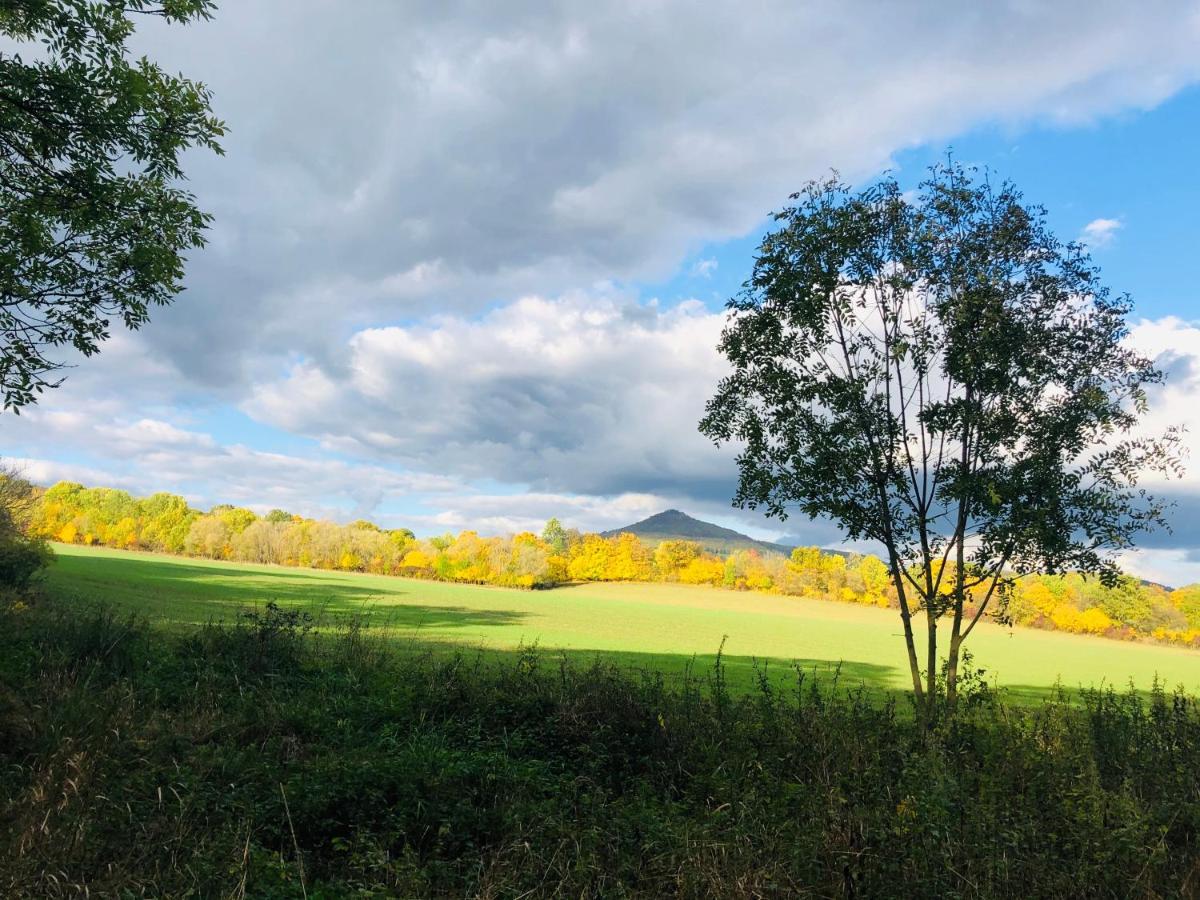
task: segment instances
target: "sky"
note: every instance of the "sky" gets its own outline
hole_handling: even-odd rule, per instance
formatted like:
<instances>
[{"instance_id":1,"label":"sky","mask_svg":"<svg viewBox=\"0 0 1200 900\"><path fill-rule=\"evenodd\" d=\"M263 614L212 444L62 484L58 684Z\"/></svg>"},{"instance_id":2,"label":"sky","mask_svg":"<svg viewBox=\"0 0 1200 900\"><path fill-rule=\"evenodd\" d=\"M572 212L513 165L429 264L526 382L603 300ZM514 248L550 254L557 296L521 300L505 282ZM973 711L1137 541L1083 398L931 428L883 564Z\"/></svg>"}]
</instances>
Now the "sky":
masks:
<instances>
[{"instance_id":1,"label":"sky","mask_svg":"<svg viewBox=\"0 0 1200 900\"><path fill-rule=\"evenodd\" d=\"M207 247L190 255L185 292L138 333L121 331L33 409L0 418L0 452L42 484L67 479L143 492L173 490L201 508L225 502L343 520L362 517L427 534L470 527L491 534L541 526L550 515L584 529L615 528L671 506L761 536L837 547L841 535L830 522L774 521L729 507L736 481L733 451L712 447L695 428L724 366L715 349L727 301L747 275L770 214L807 181L835 171L856 185L890 170L908 187L946 153L1016 182L1061 237L1086 241L1111 288L1134 297L1132 340L1170 375L1152 397L1149 425L1188 424L1193 469L1200 461L1200 297L1193 269L1200 207L1200 5L1196 2L936 2L540 3L243 0L225 3L211 22L181 26L143 23L133 49L208 85L228 130L223 158L197 151L186 158L191 190L214 219ZM1125 561L1131 572L1171 584L1200 581L1200 473L1162 487L1176 502L1172 532L1150 535Z\"/></svg>"}]
</instances>

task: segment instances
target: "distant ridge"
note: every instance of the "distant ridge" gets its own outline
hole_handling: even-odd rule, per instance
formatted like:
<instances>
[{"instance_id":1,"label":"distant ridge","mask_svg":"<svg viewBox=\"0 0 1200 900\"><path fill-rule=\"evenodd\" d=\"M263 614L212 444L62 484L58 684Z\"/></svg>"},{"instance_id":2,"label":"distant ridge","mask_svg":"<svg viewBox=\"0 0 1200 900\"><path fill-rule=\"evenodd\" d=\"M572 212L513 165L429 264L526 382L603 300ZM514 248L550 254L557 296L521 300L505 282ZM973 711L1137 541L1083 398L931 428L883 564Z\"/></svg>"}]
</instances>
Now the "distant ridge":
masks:
<instances>
[{"instance_id":1,"label":"distant ridge","mask_svg":"<svg viewBox=\"0 0 1200 900\"><path fill-rule=\"evenodd\" d=\"M663 540L688 540L697 542L708 552L724 555L736 550L753 549L763 553L789 555L793 548L786 545L757 540L733 530L694 518L677 509L668 509L633 524L601 533L607 538L622 533L633 533L646 543L655 546Z\"/></svg>"}]
</instances>

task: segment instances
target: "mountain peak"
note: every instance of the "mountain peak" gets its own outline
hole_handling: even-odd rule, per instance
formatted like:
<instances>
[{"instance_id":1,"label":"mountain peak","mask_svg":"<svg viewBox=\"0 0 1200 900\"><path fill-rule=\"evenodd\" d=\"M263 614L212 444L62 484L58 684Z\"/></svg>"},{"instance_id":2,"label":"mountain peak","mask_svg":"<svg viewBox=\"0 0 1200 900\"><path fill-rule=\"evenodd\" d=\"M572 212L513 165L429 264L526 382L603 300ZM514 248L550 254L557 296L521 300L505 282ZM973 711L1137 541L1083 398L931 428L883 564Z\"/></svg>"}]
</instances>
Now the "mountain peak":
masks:
<instances>
[{"instance_id":1,"label":"mountain peak","mask_svg":"<svg viewBox=\"0 0 1200 900\"><path fill-rule=\"evenodd\" d=\"M671 508L624 527L603 532L603 536L614 536L621 533L633 533L648 544L655 545L665 540L688 540L697 542L707 551L723 554L742 549L754 549L762 552L788 555L791 551L790 547L757 540L731 529L697 519L677 509Z\"/></svg>"},{"instance_id":2,"label":"mountain peak","mask_svg":"<svg viewBox=\"0 0 1200 900\"><path fill-rule=\"evenodd\" d=\"M680 522L691 522L706 525L711 523L705 523L677 509L668 509L661 512L654 514L635 524L642 525L649 523L659 523L679 521ZM714 525L714 528L719 527Z\"/></svg>"}]
</instances>

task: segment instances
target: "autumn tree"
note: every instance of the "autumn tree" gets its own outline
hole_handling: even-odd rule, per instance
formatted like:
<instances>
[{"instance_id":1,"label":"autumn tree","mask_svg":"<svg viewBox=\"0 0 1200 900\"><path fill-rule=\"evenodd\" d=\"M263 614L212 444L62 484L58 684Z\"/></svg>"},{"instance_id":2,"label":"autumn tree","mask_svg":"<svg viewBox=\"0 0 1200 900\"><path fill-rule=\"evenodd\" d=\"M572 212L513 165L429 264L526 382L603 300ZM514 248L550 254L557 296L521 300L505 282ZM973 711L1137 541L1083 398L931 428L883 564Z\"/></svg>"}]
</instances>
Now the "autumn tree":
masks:
<instances>
[{"instance_id":1,"label":"autumn tree","mask_svg":"<svg viewBox=\"0 0 1200 900\"><path fill-rule=\"evenodd\" d=\"M1146 404L1146 386L1161 380L1158 370L1126 344L1129 297L1110 294L1082 246L1054 238L1041 208L1026 204L1018 191L952 163L934 167L916 195L906 195L891 177L856 193L834 180L811 184L775 217L779 227L763 239L750 279L735 299L719 347L733 367L710 402L700 430L717 442L738 441L740 480L734 502L782 518L793 512L832 518L853 539L871 539L883 546L898 599L912 684L918 707L932 720L938 694L939 622L949 619L944 697L953 708L962 644L986 614L1002 614L1014 577L1039 570L1098 573L1107 584L1119 577L1115 555L1145 529L1163 524L1164 505L1137 485L1145 472L1178 473L1177 437L1138 438L1133 431ZM925 635L923 663L913 620L923 615Z\"/></svg>"},{"instance_id":2,"label":"autumn tree","mask_svg":"<svg viewBox=\"0 0 1200 900\"><path fill-rule=\"evenodd\" d=\"M220 517L210 514L199 517L192 522L185 540L185 550L190 555L215 559L224 558L232 536L228 527Z\"/></svg>"},{"instance_id":3,"label":"autumn tree","mask_svg":"<svg viewBox=\"0 0 1200 900\"><path fill-rule=\"evenodd\" d=\"M36 503L36 490L17 468L0 460L0 588L20 588L26 586L34 575L50 561L52 555L44 541L30 534L28 526Z\"/></svg>"},{"instance_id":4,"label":"autumn tree","mask_svg":"<svg viewBox=\"0 0 1200 900\"><path fill-rule=\"evenodd\" d=\"M223 125L211 114L209 93L202 85L168 73L146 58L131 60L126 49L136 18L157 17L177 24L210 17L212 0L3 0L0 4L0 288L0 383L4 408L19 410L47 388L58 386L66 346L87 357L97 352L115 319L134 330L147 322L151 307L169 303L182 288L185 251L202 246L209 216L198 209L194 197L182 188L181 156L193 146L218 151Z\"/></svg>"},{"instance_id":5,"label":"autumn tree","mask_svg":"<svg viewBox=\"0 0 1200 900\"><path fill-rule=\"evenodd\" d=\"M1173 591L1171 595L1171 600L1184 616L1188 627L1200 630L1200 585L1193 584Z\"/></svg>"},{"instance_id":6,"label":"autumn tree","mask_svg":"<svg viewBox=\"0 0 1200 900\"><path fill-rule=\"evenodd\" d=\"M663 540L655 548L653 554L656 568L661 578L672 579L677 578L680 572L701 555L701 547L697 542L688 540Z\"/></svg>"},{"instance_id":7,"label":"autumn tree","mask_svg":"<svg viewBox=\"0 0 1200 900\"><path fill-rule=\"evenodd\" d=\"M142 524L139 542L149 548L175 553L181 552L184 548L188 531L196 515L188 506L183 497L166 493L157 493L139 502Z\"/></svg>"}]
</instances>

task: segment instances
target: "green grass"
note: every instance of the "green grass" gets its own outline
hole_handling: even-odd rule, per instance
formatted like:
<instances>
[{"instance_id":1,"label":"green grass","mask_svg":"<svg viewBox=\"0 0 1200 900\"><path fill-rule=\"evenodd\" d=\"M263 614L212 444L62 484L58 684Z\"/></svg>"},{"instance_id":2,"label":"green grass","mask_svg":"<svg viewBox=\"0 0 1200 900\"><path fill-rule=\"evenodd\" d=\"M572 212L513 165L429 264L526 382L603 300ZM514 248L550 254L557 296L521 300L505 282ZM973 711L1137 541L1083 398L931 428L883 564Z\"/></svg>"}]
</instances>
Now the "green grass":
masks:
<instances>
[{"instance_id":1,"label":"green grass","mask_svg":"<svg viewBox=\"0 0 1200 900\"><path fill-rule=\"evenodd\" d=\"M839 663L843 684L903 690L908 683L897 614L891 610L706 588L650 584L590 584L533 592L366 575L205 561L57 544L57 560L46 575L47 589L56 596L103 602L145 616L152 624L174 628L234 618L245 608L273 601L284 607L305 607L329 624L366 614L371 628L387 632L401 642L463 644L499 654L529 644L578 656L601 654L638 667L678 672L690 666L707 671L722 643L730 687L741 690L755 683L755 659L780 677L793 678L792 662L824 672ZM1033 699L1050 693L1058 681L1067 688L1104 686L1150 688L1154 680L1200 694L1200 655L1194 651L1049 632L981 625L968 642L977 663L1009 697Z\"/></svg>"}]
</instances>

